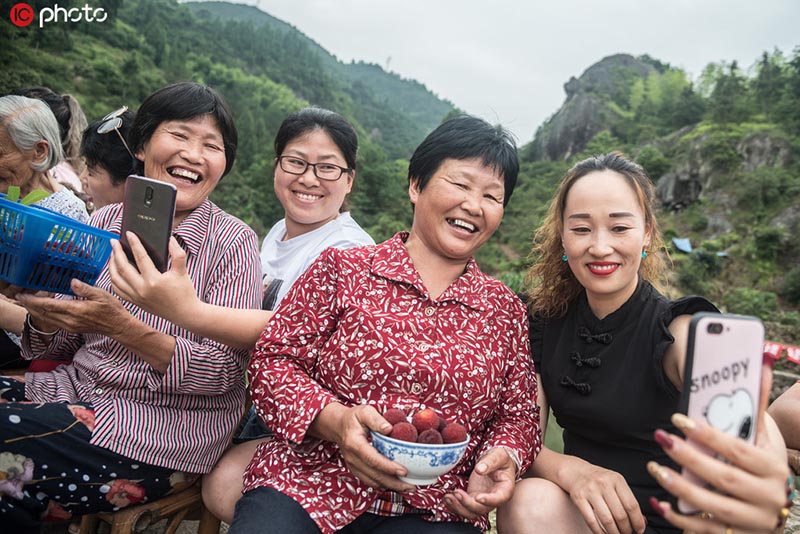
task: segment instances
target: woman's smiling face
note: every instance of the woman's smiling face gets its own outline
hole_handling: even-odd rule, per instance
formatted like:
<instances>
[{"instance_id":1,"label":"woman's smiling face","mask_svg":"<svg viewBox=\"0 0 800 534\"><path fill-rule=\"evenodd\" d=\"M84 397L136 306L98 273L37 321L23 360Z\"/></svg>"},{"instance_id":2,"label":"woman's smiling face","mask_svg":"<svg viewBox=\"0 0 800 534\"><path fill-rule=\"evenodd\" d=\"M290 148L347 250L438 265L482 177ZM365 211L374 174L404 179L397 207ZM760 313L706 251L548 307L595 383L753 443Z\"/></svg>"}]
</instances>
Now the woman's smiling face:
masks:
<instances>
[{"instance_id":1,"label":"woman's smiling face","mask_svg":"<svg viewBox=\"0 0 800 534\"><path fill-rule=\"evenodd\" d=\"M302 175L288 173L281 168L280 164L276 164L274 172L274 191L285 212L287 238L296 237L320 227L337 217L346 196L351 190L354 177L354 171L342 173L338 180L321 180L315 174L313 169L310 165ZM344 168L348 167L346 159L332 138L322 128L317 128L301 135L287 143L280 157L292 157L311 163L329 163Z\"/></svg>"},{"instance_id":2,"label":"woman's smiling face","mask_svg":"<svg viewBox=\"0 0 800 534\"><path fill-rule=\"evenodd\" d=\"M599 310L611 312L626 302L637 286L639 269L642 259L642 252L650 243L650 231L646 226L643 208L633 188L624 176L614 171L604 170L589 173L577 180L568 191L563 217L562 243L572 272L586 290L590 305L595 313Z\"/></svg>"},{"instance_id":3,"label":"woman's smiling face","mask_svg":"<svg viewBox=\"0 0 800 534\"><path fill-rule=\"evenodd\" d=\"M144 164L144 172L146 177L170 183L176 186L177 192L174 226L179 225L187 215L201 204L215 188L224 173L226 165L226 157L222 134L215 119L209 115L202 115L192 119L165 121L158 125L151 137L136 155Z\"/></svg>"}]
</instances>

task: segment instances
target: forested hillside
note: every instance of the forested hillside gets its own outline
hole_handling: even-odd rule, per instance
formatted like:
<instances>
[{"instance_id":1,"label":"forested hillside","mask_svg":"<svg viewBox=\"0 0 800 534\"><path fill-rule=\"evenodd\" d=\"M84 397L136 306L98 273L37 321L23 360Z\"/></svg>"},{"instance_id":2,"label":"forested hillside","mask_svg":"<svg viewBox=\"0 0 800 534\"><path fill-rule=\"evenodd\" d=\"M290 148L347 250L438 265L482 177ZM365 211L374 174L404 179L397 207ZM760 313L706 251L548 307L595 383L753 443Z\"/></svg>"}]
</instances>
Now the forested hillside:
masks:
<instances>
[{"instance_id":1,"label":"forested hillside","mask_svg":"<svg viewBox=\"0 0 800 534\"><path fill-rule=\"evenodd\" d=\"M755 314L769 320L770 336L795 344L800 343L800 92L800 50L782 52L766 50L747 70L734 63L710 64L697 80L656 58L620 54L605 58L565 83L566 102L538 130L534 139L521 148L522 168L518 186L499 231L478 258L483 267L518 289L533 233L562 173L579 158L611 150L623 150L644 165L657 183L662 206L661 222L667 238L689 238L695 250L687 254L670 247L674 265L673 293L703 293L730 311ZM272 193L272 138L284 115L312 103L333 109L353 120L362 141L357 182L351 201L354 215L378 241L409 224L411 211L406 196L407 157L423 136L455 108L431 93L420 82L403 79L372 64L339 62L319 43L285 23L251 7L219 3L178 4L173 0L101 0L95 3L110 12L106 24L81 23L19 28L0 18L0 92L37 83L75 94L92 120L123 104L135 109L143 97L165 83L187 78L213 85L231 102L240 131L240 151L234 171L222 182L213 200L252 225L261 236L283 214ZM0 7L8 12L9 0L0 0ZM37 10L46 0L30 2ZM67 0L58 4L78 5L77 0Z\"/></svg>"},{"instance_id":2,"label":"forested hillside","mask_svg":"<svg viewBox=\"0 0 800 534\"><path fill-rule=\"evenodd\" d=\"M605 58L565 84L566 102L538 130L534 140L522 149L522 186L512 201L500 238L518 253L520 259L507 265L509 272L515 273L524 260L531 231L540 222L559 176L577 159L612 150L622 150L644 165L656 183L662 208L660 219L674 265L673 294L704 294L730 312L758 315L768 321L768 336L797 344L800 337L800 161L800 48L787 57L780 51L764 52L746 72L734 62L708 65L698 80L690 80L684 72L654 58L619 55ZM671 242L672 238L689 238L694 250L690 253L681 252Z\"/></svg>"},{"instance_id":3,"label":"forested hillside","mask_svg":"<svg viewBox=\"0 0 800 534\"><path fill-rule=\"evenodd\" d=\"M283 214L272 192L272 139L282 119L290 112L311 103L341 112L355 124L361 140L360 163L352 204L361 223L380 239L407 225L410 215L405 193L406 169L405 160L426 134L454 107L435 96L417 81L405 80L374 65L359 63L344 65L299 31L251 7L226 4L179 5L173 0L105 0L98 2L110 15L105 23L73 23L19 28L0 18L0 93L30 85L47 85L60 92L70 92L77 97L91 121L124 104L135 110L146 95L169 82L188 78L214 86L227 98L236 116L240 141L236 166L215 193L214 200L252 225L261 236ZM79 3L75 0L59 3L66 8ZM37 11L44 2L30 2ZM5 0L0 5L8 13Z\"/></svg>"}]
</instances>

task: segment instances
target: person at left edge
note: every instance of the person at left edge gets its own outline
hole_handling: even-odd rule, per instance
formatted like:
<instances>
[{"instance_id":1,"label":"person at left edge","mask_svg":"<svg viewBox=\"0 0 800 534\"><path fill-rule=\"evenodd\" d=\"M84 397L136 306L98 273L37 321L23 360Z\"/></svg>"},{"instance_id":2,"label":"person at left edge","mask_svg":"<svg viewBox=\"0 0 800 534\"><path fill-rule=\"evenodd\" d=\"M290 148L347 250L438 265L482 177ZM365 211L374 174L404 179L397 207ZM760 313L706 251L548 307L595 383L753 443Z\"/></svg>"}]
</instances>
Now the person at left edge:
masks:
<instances>
[{"instance_id":1,"label":"person at left edge","mask_svg":"<svg viewBox=\"0 0 800 534\"><path fill-rule=\"evenodd\" d=\"M110 512L141 501L157 499L210 470L222 453L238 423L245 394L244 371L249 358L248 350L231 348L185 330L113 295L107 265L94 287L73 280L72 288L77 298L24 295L17 297L29 312L23 336L23 355L29 358L60 358L74 355L72 363L45 373L27 373L22 382L0 377L0 420L0 453L7 474L0 485L0 518L14 532L37 532L43 519L66 518L103 511ZM221 97L208 87L185 81L159 89L142 102L131 131L129 143L144 175L176 185L178 193L172 233L187 253L187 271L202 299L220 306L258 308L262 286L256 234L242 222L219 209L207 198L234 163L237 135L230 109ZM93 214L92 224L119 233L123 206L111 204Z\"/></svg>"}]
</instances>

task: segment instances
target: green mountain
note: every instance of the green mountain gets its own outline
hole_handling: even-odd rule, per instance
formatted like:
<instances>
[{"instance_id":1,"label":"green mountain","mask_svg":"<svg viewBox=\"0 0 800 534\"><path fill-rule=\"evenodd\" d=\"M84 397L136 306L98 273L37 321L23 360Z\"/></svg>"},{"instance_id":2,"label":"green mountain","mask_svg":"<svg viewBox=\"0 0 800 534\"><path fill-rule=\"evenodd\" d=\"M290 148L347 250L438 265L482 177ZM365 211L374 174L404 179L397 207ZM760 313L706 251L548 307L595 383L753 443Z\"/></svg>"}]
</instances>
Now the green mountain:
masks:
<instances>
[{"instance_id":1,"label":"green mountain","mask_svg":"<svg viewBox=\"0 0 800 534\"><path fill-rule=\"evenodd\" d=\"M406 167L401 158L407 158L416 146L454 107L414 81L404 80L371 64L342 64L312 40L285 23L251 7L223 3L182 5L172 0L102 0L97 4L110 14L106 23L65 23L17 28L6 18L0 20L0 93L31 85L43 85L76 95L90 120L124 104L134 109L148 93L171 81L189 79L215 86L231 104L239 127L240 146L234 171L222 182L214 198L223 207L241 217L262 235L283 213L272 192L272 140L282 119L290 112L311 103L335 110L352 120L361 138L360 165L352 200L354 215L379 240L406 226L411 218L406 202L396 202L396 198L405 198ZM58 3L67 9L81 4L76 0ZM45 4L44 0L31 2L36 11ZM4 12L8 12L8 0L1 1Z\"/></svg>"},{"instance_id":2,"label":"green mountain","mask_svg":"<svg viewBox=\"0 0 800 534\"><path fill-rule=\"evenodd\" d=\"M614 55L603 59L565 84L566 102L539 128L533 141L521 149L522 163L519 192L515 192L498 238L491 243L506 261L497 267L506 270L509 283L517 283L529 248L531 231L539 224L561 175L580 158L619 149L642 164L656 183L661 208L659 219L674 265L672 294L702 294L730 312L757 315L767 321L769 337L796 344L800 339L800 195L800 47L788 59L779 51L765 53L757 60L748 77L734 63L709 65L698 80L693 81L681 70L647 56ZM689 238L695 250L686 254L671 243L672 238Z\"/></svg>"},{"instance_id":3,"label":"green mountain","mask_svg":"<svg viewBox=\"0 0 800 534\"><path fill-rule=\"evenodd\" d=\"M342 63L319 44L290 25L254 7L220 2L190 2L182 4L189 8L202 20L232 21L257 28L259 33L270 33L281 44L272 48L270 56L247 58L250 69L263 68L266 73L280 72L291 58L286 49L316 55L320 75L332 81L333 88L350 96L356 105L352 109L353 116L365 127L371 139L384 148L391 157L409 157L420 140L440 122L443 117L453 110L452 104L435 96L422 84L385 71L378 65L361 62ZM305 96L309 89L306 79L295 79L290 76L274 78L288 86L300 96L313 101L315 96ZM324 102L323 95L316 95L320 102ZM276 63L271 65L262 62L272 60ZM330 107L340 103L328 102Z\"/></svg>"},{"instance_id":4,"label":"green mountain","mask_svg":"<svg viewBox=\"0 0 800 534\"><path fill-rule=\"evenodd\" d=\"M690 80L683 71L651 57L620 54L605 58L565 83L566 103L539 128L533 141L520 149L522 164L518 188L496 235L477 258L484 268L518 289L526 264L532 232L540 223L560 176L580 157L620 149L643 164L657 184L662 207L660 221L667 238L689 237L696 250L686 255L671 247L674 264L673 294L701 293L733 312L756 314L768 320L770 337L800 344L800 117L800 49L787 56L777 51L765 52L745 75L735 63L710 64L698 80ZM321 46L286 23L250 7L221 3L179 4L172 0L97 0L109 14L107 23L73 23L19 28L0 18L0 94L22 86L43 85L76 95L90 120L126 104L134 110L146 95L168 82L187 78L215 86L231 103L241 135L235 170L221 183L213 199L263 234L283 213L272 192L272 140L279 124L288 113L310 103L334 109L352 120L361 138L359 169L351 201L353 214L378 241L409 225L411 212L406 199L407 157L425 134L455 109L419 84L365 63L342 63ZM63 0L62 7L80 6L79 0ZM10 10L9 0L0 0L2 11ZM35 10L47 4L45 0L33 0Z\"/></svg>"}]
</instances>

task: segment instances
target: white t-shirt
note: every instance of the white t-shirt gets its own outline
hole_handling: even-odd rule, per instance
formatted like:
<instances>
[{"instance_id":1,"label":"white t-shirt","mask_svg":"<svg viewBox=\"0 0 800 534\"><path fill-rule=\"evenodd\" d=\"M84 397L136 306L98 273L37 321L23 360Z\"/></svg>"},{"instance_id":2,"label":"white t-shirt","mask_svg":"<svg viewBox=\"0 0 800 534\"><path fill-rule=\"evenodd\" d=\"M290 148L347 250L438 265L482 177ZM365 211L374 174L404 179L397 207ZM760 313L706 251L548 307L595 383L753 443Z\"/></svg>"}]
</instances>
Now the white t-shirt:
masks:
<instances>
[{"instance_id":1,"label":"white t-shirt","mask_svg":"<svg viewBox=\"0 0 800 534\"><path fill-rule=\"evenodd\" d=\"M342 249L375 244L373 240L356 222L347 211L339 214L337 218L314 230L287 240L282 240L286 232L285 219L280 220L272 227L262 243L261 254L262 268L264 275L263 309L275 309L294 283L324 250L331 247Z\"/></svg>"}]
</instances>

